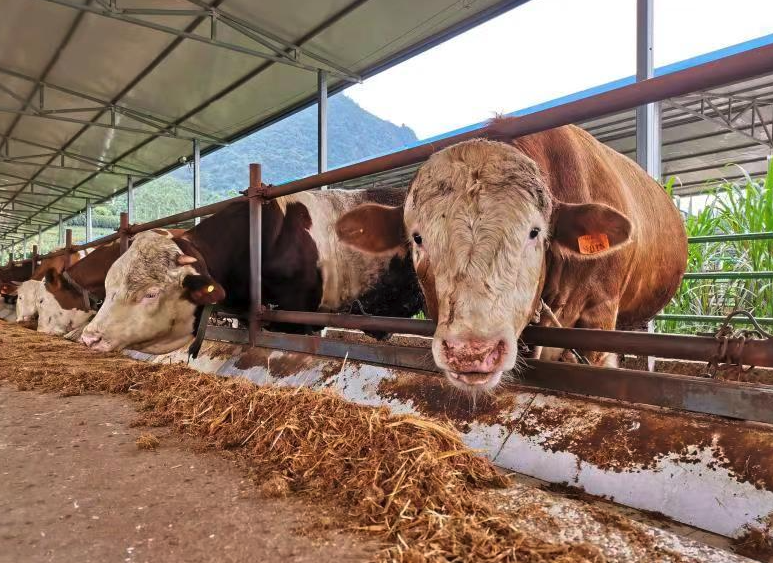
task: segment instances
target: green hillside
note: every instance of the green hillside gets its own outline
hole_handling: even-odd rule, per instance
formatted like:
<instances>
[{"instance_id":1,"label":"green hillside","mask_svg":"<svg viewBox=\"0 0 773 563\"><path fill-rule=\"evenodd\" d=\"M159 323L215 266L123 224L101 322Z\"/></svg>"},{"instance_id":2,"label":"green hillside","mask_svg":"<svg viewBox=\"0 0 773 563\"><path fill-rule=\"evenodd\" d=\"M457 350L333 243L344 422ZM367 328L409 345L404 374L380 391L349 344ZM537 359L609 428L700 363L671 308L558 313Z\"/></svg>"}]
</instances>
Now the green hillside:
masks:
<instances>
[{"instance_id":1,"label":"green hillside","mask_svg":"<svg viewBox=\"0 0 773 563\"><path fill-rule=\"evenodd\" d=\"M317 168L316 140L317 136L316 107L312 107L204 157L202 161L202 199L205 204L231 197L248 186L248 163L257 162L262 163L264 182L276 184L315 173ZM370 114L342 93L329 99L328 126L328 164L332 168L380 154L397 150L417 140L415 133L406 126L399 126ZM145 222L192 208L192 173L190 167L182 167L172 173L142 185L135 192L136 222ZM94 209L93 225L95 236L102 236L118 229L119 213L126 210L126 196L121 196ZM67 228L73 228L74 242L83 242L85 238L85 217L81 215L67 222ZM42 253L58 247L58 231L53 229L43 235ZM17 257L21 257L21 245L16 245ZM28 251L33 247L30 241Z\"/></svg>"}]
</instances>

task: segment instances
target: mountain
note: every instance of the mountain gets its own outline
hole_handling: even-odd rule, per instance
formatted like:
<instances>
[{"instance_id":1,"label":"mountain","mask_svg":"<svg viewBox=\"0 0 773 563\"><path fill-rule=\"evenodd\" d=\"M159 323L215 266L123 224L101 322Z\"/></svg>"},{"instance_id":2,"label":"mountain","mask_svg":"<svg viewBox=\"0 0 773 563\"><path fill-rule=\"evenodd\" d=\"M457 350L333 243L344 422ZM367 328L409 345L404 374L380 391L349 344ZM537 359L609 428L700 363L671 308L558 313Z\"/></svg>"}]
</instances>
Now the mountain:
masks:
<instances>
[{"instance_id":1,"label":"mountain","mask_svg":"<svg viewBox=\"0 0 773 563\"><path fill-rule=\"evenodd\" d=\"M248 163L255 162L262 164L263 182L275 184L314 174L317 170L317 107L311 107L204 157L201 164L202 180L202 192L207 194L206 199L222 197L246 188L248 184ZM328 167L332 168L380 154L397 150L417 140L415 133L407 126L398 126L366 111L350 98L341 93L328 100ZM187 167L171 174L176 178L190 182L191 174Z\"/></svg>"}]
</instances>

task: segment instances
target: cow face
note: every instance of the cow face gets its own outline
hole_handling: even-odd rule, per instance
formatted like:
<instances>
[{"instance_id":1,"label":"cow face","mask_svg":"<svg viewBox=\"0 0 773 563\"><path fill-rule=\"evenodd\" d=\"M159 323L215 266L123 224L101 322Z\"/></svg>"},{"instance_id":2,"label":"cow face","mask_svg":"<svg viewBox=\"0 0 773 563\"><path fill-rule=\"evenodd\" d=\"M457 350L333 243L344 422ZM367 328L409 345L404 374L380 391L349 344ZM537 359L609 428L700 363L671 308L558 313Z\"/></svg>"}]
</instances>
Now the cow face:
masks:
<instances>
[{"instance_id":1,"label":"cow face","mask_svg":"<svg viewBox=\"0 0 773 563\"><path fill-rule=\"evenodd\" d=\"M22 283L17 287L16 316L16 323L33 321L38 315L38 311L43 298L42 292L44 291L42 281L29 280Z\"/></svg>"},{"instance_id":2,"label":"cow face","mask_svg":"<svg viewBox=\"0 0 773 563\"><path fill-rule=\"evenodd\" d=\"M196 308L201 305L219 302L226 296L222 287L205 272L205 265L199 263L197 258L184 254L176 242L168 237L154 232L138 234L127 252L113 263L105 279L105 299L98 313L83 331L81 341L90 347L101 351L120 350L126 348L154 354L168 353L192 341Z\"/></svg>"},{"instance_id":3,"label":"cow face","mask_svg":"<svg viewBox=\"0 0 773 563\"><path fill-rule=\"evenodd\" d=\"M38 310L38 322L37 331L53 335L64 335L71 331L84 326L95 314L91 311L86 311L76 308L67 309L62 307L53 295L43 287L40 292Z\"/></svg>"},{"instance_id":4,"label":"cow face","mask_svg":"<svg viewBox=\"0 0 773 563\"><path fill-rule=\"evenodd\" d=\"M570 205L552 201L548 187L536 163L509 144L479 140L457 144L433 155L418 171L403 209L364 204L340 218L336 232L344 242L367 252L382 253L408 243L431 317L438 322L432 345L434 360L454 385L469 392L487 391L497 386L503 373L514 368L517 358L517 339L533 317L540 298L544 280L548 247L560 256L577 259L591 259L608 254L629 240L631 228L629 220L606 205L594 204ZM583 254L589 243L598 242L591 253Z\"/></svg>"}]
</instances>

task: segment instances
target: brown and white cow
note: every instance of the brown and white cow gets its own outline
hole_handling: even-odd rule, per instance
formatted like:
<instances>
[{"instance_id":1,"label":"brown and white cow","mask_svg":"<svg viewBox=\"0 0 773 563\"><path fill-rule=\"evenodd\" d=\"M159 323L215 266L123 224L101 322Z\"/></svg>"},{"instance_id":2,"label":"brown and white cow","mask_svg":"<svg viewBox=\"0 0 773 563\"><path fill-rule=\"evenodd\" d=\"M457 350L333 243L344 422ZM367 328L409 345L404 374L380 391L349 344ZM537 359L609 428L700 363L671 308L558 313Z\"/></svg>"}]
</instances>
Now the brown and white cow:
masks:
<instances>
[{"instance_id":1,"label":"brown and white cow","mask_svg":"<svg viewBox=\"0 0 773 563\"><path fill-rule=\"evenodd\" d=\"M82 334L81 340L92 348L103 350L130 348L149 353L165 353L179 348L192 340L195 320L203 305L218 303L230 308L246 310L249 304L249 212L247 203L238 201L180 236L170 239L149 232L136 236L129 250L113 264L105 281L106 297L101 309ZM367 256L339 243L335 231L336 220L344 213L362 203L400 204L405 199L406 189L330 190L303 193L274 200L264 205L262 227L262 273L264 304L286 310L315 311L360 311L375 315L411 316L421 309L421 294L407 253L403 247L377 257Z\"/></svg>"},{"instance_id":2,"label":"brown and white cow","mask_svg":"<svg viewBox=\"0 0 773 563\"><path fill-rule=\"evenodd\" d=\"M607 147L576 126L567 126L507 142L478 139L460 143L434 154L417 172L404 207L364 205L342 217L336 228L343 242L373 254L409 247L432 319L438 321L432 348L434 360L454 385L469 391L490 390L498 384L503 373L515 368L517 357L517 340L544 300L564 327L608 329L641 325L666 305L678 287L686 267L687 247L684 227L679 213L664 190L632 161ZM594 364L614 364L614 357L590 351L586 355ZM565 350L543 349L541 359L571 359ZM496 132L497 120L490 127Z\"/></svg>"},{"instance_id":3,"label":"brown and white cow","mask_svg":"<svg viewBox=\"0 0 773 563\"><path fill-rule=\"evenodd\" d=\"M82 328L95 314L98 305L105 299L105 278L110 268L120 255L120 246L117 240L97 247L86 256L81 258L63 271L54 264L44 269L42 276L45 291L39 309L39 316L45 326L53 328L58 335ZM153 231L168 238L184 233L183 229L158 229ZM67 330L59 332L59 328Z\"/></svg>"},{"instance_id":4,"label":"brown and white cow","mask_svg":"<svg viewBox=\"0 0 773 563\"><path fill-rule=\"evenodd\" d=\"M46 289L44 282L32 279L21 283L18 288L17 294L18 298L16 304L16 321L20 323L33 321L37 317L37 331L53 335L63 335L81 326L85 325L93 315L93 311L83 311L63 309Z\"/></svg>"}]
</instances>

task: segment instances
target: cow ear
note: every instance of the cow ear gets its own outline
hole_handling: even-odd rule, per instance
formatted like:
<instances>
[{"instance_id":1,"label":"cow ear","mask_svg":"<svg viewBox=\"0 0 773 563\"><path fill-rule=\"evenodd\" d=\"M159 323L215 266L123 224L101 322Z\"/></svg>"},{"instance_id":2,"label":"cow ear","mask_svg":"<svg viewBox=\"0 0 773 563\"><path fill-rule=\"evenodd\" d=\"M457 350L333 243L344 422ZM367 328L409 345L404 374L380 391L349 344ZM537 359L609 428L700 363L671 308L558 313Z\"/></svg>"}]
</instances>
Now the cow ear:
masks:
<instances>
[{"instance_id":1,"label":"cow ear","mask_svg":"<svg viewBox=\"0 0 773 563\"><path fill-rule=\"evenodd\" d=\"M376 204L363 204L341 216L336 223L336 233L342 242L364 252L374 254L390 253L404 248L407 240L403 219L403 206L393 207Z\"/></svg>"},{"instance_id":2,"label":"cow ear","mask_svg":"<svg viewBox=\"0 0 773 563\"><path fill-rule=\"evenodd\" d=\"M44 276L44 283L45 285L54 289L61 289L62 285L62 277L60 273L54 268L50 268L45 271Z\"/></svg>"},{"instance_id":3,"label":"cow ear","mask_svg":"<svg viewBox=\"0 0 773 563\"><path fill-rule=\"evenodd\" d=\"M208 276L192 274L184 277L182 283L183 287L187 290L189 298L195 303L199 305L206 305L218 303L225 298L225 291L220 284Z\"/></svg>"},{"instance_id":4,"label":"cow ear","mask_svg":"<svg viewBox=\"0 0 773 563\"><path fill-rule=\"evenodd\" d=\"M631 241L633 226L627 217L614 209L604 204L589 203L583 204L575 204L559 203L554 213L552 243L558 245L563 253L574 257L590 259L605 256L612 252L618 250Z\"/></svg>"}]
</instances>

